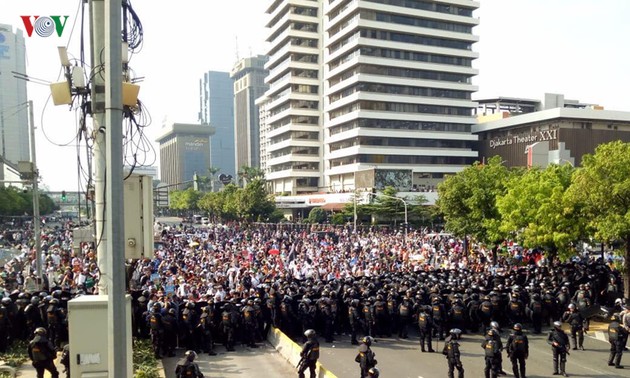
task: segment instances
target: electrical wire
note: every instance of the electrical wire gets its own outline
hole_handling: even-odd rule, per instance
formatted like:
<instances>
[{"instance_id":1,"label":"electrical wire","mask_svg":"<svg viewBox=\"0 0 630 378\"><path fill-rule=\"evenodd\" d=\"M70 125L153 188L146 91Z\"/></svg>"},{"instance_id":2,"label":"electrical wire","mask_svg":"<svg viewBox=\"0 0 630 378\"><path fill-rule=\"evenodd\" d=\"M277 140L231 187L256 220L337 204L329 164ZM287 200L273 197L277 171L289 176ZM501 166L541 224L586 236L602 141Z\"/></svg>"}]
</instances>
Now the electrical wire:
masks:
<instances>
[{"instance_id":1,"label":"electrical wire","mask_svg":"<svg viewBox=\"0 0 630 378\"><path fill-rule=\"evenodd\" d=\"M126 31L123 36L123 40L128 43L129 50L132 54L140 52L143 46L144 34L142 24L132 5L130 0L122 1L123 10L127 24L124 28Z\"/></svg>"}]
</instances>

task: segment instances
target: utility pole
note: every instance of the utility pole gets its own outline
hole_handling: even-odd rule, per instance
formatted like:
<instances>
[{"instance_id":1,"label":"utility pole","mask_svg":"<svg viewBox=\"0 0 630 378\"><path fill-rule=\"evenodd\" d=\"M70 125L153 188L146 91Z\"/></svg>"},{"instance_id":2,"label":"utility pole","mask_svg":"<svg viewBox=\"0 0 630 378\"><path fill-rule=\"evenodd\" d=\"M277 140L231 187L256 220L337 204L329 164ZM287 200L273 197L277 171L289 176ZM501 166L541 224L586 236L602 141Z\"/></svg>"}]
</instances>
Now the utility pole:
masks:
<instances>
[{"instance_id":1,"label":"utility pole","mask_svg":"<svg viewBox=\"0 0 630 378\"><path fill-rule=\"evenodd\" d=\"M107 255L108 235L105 225L109 213L105 213L105 175L106 169L105 124L105 68L104 64L105 34L104 28L105 16L105 0L90 0L91 32L92 60L91 58L92 70L91 104L93 121L94 153L93 157L94 173L94 221L97 258L98 266L101 276L98 282L98 294L107 295L108 291L106 275L112 273L107 270L108 254Z\"/></svg>"},{"instance_id":2,"label":"utility pole","mask_svg":"<svg viewBox=\"0 0 630 378\"><path fill-rule=\"evenodd\" d=\"M123 117L122 92L122 49L121 26L122 8L120 0L105 0L105 55L105 80L107 84L105 94L106 123L107 127L105 134L106 142L106 212L107 216L106 231L109 238L106 251L108 256L106 276L108 289L108 332L109 336L108 345L108 377L127 377L127 368L132 361L128 360L127 340L132 336L127 333L127 318L126 303L125 266L123 173L122 125Z\"/></svg>"},{"instance_id":3,"label":"utility pole","mask_svg":"<svg viewBox=\"0 0 630 378\"><path fill-rule=\"evenodd\" d=\"M39 289L43 289L42 264L41 237L40 222L39 194L38 183L39 177L36 159L34 115L33 104L33 100L28 100L29 116L30 140L32 171L33 211L33 217L36 257L36 275Z\"/></svg>"}]
</instances>

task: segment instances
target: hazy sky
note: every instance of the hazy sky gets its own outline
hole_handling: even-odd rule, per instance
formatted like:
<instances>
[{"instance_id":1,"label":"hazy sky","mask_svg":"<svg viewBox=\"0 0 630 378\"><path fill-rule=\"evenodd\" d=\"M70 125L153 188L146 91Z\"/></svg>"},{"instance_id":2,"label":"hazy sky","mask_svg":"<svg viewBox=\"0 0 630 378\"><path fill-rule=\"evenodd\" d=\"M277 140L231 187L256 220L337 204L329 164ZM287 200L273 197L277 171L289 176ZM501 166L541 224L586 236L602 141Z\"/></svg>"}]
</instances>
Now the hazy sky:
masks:
<instances>
[{"instance_id":1,"label":"hazy sky","mask_svg":"<svg viewBox=\"0 0 630 378\"><path fill-rule=\"evenodd\" d=\"M626 20L630 10L629 0L480 0L481 6L476 15L481 21L475 32L481 39L473 48L481 54L475 65L481 72L474 80L481 90L474 97L507 96L542 99L544 92L563 93L567 98L604 105L607 109L630 110L626 88L630 88L629 48L630 23ZM150 112L153 122L146 132L150 140L154 140L165 116L177 122L196 122L199 104L198 80L206 70L230 71L237 58L266 52L265 9L269 0L130 0L144 26L144 49L132 58L130 65L137 77L144 77L139 97ZM34 101L38 162L44 183L52 190L77 190L77 150L73 147L77 115L65 106L54 107L51 101L44 107L50 93L47 86L28 84L29 98ZM79 6L81 0L0 0L0 22L24 29L20 15L70 15L62 37L26 37L28 75L50 81L61 81L56 46L69 44L69 54L79 58L80 17ZM84 35L89 44L89 35L86 23ZM82 163L86 155L82 150Z\"/></svg>"}]
</instances>

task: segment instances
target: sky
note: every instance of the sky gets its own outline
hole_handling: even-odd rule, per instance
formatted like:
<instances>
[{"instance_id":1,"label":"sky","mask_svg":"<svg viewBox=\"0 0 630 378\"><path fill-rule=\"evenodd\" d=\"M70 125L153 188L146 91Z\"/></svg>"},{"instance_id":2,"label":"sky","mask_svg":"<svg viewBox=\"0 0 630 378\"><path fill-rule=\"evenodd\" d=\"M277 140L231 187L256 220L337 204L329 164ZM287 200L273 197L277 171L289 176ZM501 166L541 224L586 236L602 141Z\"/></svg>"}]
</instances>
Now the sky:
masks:
<instances>
[{"instance_id":1,"label":"sky","mask_svg":"<svg viewBox=\"0 0 630 378\"><path fill-rule=\"evenodd\" d=\"M481 7L474 15L480 18L480 25L473 30L480 40L473 48L481 54L474 64L480 73L472 82L480 88L473 99L503 96L543 99L544 93L563 93L566 98L603 105L606 109L630 111L627 93L630 86L630 45L627 40L630 30L627 16L630 12L630 0L480 0ZM142 50L131 58L130 66L137 77L142 77L139 99L144 103L152 118L152 123L146 130L147 138L153 143L165 118L177 122L196 122L199 109L199 80L206 71L230 71L238 58L265 53L267 49L265 24L268 18L264 12L270 0L180 0L176 2L161 0L130 0L143 25L144 43ZM29 99L34 101L38 165L44 186L54 191L78 189L77 156L75 136L77 114L64 106L52 106L47 86L28 83ZM56 46L67 45L70 56L79 58L81 27L79 8L80 0L0 0L0 23L9 24L24 30L21 15L69 15L68 22L61 37L26 37L27 57L26 75L52 82L62 81ZM88 21L82 33L89 44ZM159 156L154 142L156 165ZM81 160L85 164L85 152L81 151ZM86 60L91 56L86 47Z\"/></svg>"}]
</instances>

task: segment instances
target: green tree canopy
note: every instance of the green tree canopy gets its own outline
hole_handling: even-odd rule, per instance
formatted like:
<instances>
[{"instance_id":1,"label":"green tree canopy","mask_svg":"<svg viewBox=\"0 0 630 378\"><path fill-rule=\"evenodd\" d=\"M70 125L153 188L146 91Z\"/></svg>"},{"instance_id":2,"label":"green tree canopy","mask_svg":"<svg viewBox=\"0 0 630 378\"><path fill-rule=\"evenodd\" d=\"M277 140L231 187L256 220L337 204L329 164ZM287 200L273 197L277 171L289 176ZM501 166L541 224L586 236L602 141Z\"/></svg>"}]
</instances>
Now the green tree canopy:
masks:
<instances>
[{"instance_id":1,"label":"green tree canopy","mask_svg":"<svg viewBox=\"0 0 630 378\"><path fill-rule=\"evenodd\" d=\"M246 221L277 221L281 214L277 213L273 197L268 194L265 188L265 181L259 178L254 178L244 188L240 188L233 184L226 185L221 191L205 193L199 201L199 207L213 216L223 220L234 220L238 219Z\"/></svg>"},{"instance_id":2,"label":"green tree canopy","mask_svg":"<svg viewBox=\"0 0 630 378\"><path fill-rule=\"evenodd\" d=\"M255 221L267 221L269 217L275 210L275 204L272 196L270 196L267 192L264 179L259 177L255 177L243 188L239 190L238 201L238 215L246 220Z\"/></svg>"},{"instance_id":3,"label":"green tree canopy","mask_svg":"<svg viewBox=\"0 0 630 378\"><path fill-rule=\"evenodd\" d=\"M497 197L497 207L501 216L500 230L503 234L510 235L522 245L529 248L543 247L551 251L554 256L557 251L565 255L573 253L572 243L583 237L584 233L584 224L583 219L575 208L566 198L565 194L571 183L571 178L574 168L569 164L561 165L551 165L544 169L536 168L529 169L521 175L514 175L507 183L507 192Z\"/></svg>"},{"instance_id":4,"label":"green tree canopy","mask_svg":"<svg viewBox=\"0 0 630 378\"><path fill-rule=\"evenodd\" d=\"M490 159L486 165L478 162L458 173L448 177L438 185L438 199L436 203L444 217L446 229L458 236L462 237L469 235L480 241L493 244L503 240L506 236L500 231L501 217L496 205L496 199L507 191L506 184L512 174L518 174L519 171L509 171L498 155Z\"/></svg>"},{"instance_id":5,"label":"green tree canopy","mask_svg":"<svg viewBox=\"0 0 630 378\"><path fill-rule=\"evenodd\" d=\"M251 167L246 165L242 165L238 170L237 174L243 186L247 185L250 180L259 179L264 179L265 175L263 170L257 167Z\"/></svg>"},{"instance_id":6,"label":"green tree canopy","mask_svg":"<svg viewBox=\"0 0 630 378\"><path fill-rule=\"evenodd\" d=\"M312 209L311 209L307 218L309 223L311 223L320 224L325 222L327 217L326 211L320 207L316 207Z\"/></svg>"},{"instance_id":7,"label":"green tree canopy","mask_svg":"<svg viewBox=\"0 0 630 378\"><path fill-rule=\"evenodd\" d=\"M630 144L618 141L599 145L593 155L585 155L582 160L582 165L573 176L571 185L568 191L568 196L581 211L588 220L588 225L595 230L595 237L600 240L609 241L622 241L625 245L624 284L625 297L630 297Z\"/></svg>"},{"instance_id":8,"label":"green tree canopy","mask_svg":"<svg viewBox=\"0 0 630 378\"><path fill-rule=\"evenodd\" d=\"M194 210L198 209L197 203L201 196L200 192L197 191L192 188L187 188L189 189L178 191L171 191L169 194L170 208L178 210Z\"/></svg>"}]
</instances>

